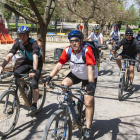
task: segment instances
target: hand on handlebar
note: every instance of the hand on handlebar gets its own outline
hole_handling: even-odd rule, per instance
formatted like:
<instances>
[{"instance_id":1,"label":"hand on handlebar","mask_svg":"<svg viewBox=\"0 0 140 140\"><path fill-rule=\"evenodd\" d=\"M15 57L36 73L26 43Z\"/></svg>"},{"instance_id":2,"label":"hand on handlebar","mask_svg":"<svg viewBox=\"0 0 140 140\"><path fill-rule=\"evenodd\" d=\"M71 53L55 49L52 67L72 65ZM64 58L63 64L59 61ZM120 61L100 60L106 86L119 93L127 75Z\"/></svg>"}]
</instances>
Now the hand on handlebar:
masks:
<instances>
[{"instance_id":1,"label":"hand on handlebar","mask_svg":"<svg viewBox=\"0 0 140 140\"><path fill-rule=\"evenodd\" d=\"M44 88L46 83L47 86L48 85L52 78L50 75L48 76L47 76L45 80L42 80L42 84Z\"/></svg>"}]
</instances>

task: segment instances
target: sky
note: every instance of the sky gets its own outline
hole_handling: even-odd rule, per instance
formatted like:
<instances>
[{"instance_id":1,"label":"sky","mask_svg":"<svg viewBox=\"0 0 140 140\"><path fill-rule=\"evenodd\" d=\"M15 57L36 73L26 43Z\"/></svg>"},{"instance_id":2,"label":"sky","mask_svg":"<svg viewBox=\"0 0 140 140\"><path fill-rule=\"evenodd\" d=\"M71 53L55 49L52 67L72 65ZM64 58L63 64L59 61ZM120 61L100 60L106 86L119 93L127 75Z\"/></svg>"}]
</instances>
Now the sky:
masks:
<instances>
[{"instance_id":1,"label":"sky","mask_svg":"<svg viewBox=\"0 0 140 140\"><path fill-rule=\"evenodd\" d=\"M126 8L129 8L133 3L135 6L135 8L138 8L138 4L136 4L135 0L126 0L127 2Z\"/></svg>"}]
</instances>

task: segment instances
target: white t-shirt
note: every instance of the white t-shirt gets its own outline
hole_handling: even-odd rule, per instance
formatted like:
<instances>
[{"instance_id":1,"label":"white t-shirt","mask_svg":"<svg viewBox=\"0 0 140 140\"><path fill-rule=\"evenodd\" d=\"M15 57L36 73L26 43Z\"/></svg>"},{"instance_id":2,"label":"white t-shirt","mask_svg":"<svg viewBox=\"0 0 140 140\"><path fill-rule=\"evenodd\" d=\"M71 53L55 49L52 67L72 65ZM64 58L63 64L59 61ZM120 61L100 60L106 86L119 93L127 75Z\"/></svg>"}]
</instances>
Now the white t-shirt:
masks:
<instances>
[{"instance_id":1,"label":"white t-shirt","mask_svg":"<svg viewBox=\"0 0 140 140\"><path fill-rule=\"evenodd\" d=\"M114 39L119 39L120 31L119 33L119 29L118 31L114 32L116 31L113 31L109 34L114 36L111 37Z\"/></svg>"},{"instance_id":2,"label":"white t-shirt","mask_svg":"<svg viewBox=\"0 0 140 140\"><path fill-rule=\"evenodd\" d=\"M101 38L103 38L103 37L102 33L98 33L96 36L95 33L92 32L89 36L88 38L90 38L93 42L94 40L94 42L98 47L101 46Z\"/></svg>"}]
</instances>

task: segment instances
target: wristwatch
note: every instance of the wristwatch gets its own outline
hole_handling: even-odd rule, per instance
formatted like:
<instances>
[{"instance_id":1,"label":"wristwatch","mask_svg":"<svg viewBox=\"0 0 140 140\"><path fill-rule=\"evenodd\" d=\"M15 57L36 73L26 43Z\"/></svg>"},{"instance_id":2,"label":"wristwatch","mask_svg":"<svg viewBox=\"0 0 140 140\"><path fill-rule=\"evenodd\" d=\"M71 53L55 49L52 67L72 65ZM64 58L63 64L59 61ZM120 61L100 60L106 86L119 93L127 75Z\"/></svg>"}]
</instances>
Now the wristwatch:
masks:
<instances>
[{"instance_id":1,"label":"wristwatch","mask_svg":"<svg viewBox=\"0 0 140 140\"><path fill-rule=\"evenodd\" d=\"M36 70L32 70L32 73L36 73Z\"/></svg>"}]
</instances>

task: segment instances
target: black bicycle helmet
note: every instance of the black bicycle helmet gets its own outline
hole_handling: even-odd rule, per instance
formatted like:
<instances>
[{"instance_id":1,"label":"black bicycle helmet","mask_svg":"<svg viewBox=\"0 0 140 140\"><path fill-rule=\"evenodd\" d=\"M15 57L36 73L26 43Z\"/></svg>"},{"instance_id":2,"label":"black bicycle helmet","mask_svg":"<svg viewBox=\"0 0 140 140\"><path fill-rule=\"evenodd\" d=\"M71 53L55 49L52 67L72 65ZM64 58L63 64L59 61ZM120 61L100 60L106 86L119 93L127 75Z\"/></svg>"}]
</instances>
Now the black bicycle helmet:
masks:
<instances>
[{"instance_id":1,"label":"black bicycle helmet","mask_svg":"<svg viewBox=\"0 0 140 140\"><path fill-rule=\"evenodd\" d=\"M128 34L133 36L133 31L131 29L127 29L125 32L125 36L126 35Z\"/></svg>"},{"instance_id":2,"label":"black bicycle helmet","mask_svg":"<svg viewBox=\"0 0 140 140\"><path fill-rule=\"evenodd\" d=\"M75 30L71 31L68 35L68 39L70 39L72 37L77 37L81 39L85 38L84 37L83 33L81 31L77 30Z\"/></svg>"}]
</instances>

